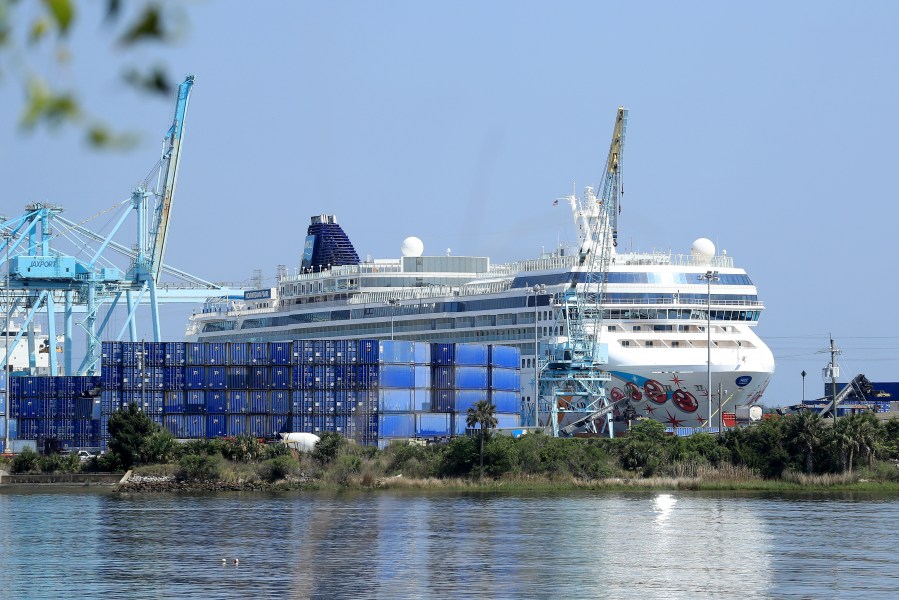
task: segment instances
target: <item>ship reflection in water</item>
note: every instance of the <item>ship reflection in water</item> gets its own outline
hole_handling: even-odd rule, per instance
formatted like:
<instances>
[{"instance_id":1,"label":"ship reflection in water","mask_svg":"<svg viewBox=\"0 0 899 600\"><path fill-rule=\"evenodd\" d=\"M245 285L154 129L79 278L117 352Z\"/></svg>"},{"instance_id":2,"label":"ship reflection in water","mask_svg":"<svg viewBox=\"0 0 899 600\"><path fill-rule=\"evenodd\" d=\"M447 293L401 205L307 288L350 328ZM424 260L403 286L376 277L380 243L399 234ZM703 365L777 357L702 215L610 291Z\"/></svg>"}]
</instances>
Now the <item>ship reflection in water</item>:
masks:
<instances>
[{"instance_id":1,"label":"ship reflection in water","mask_svg":"<svg viewBox=\"0 0 899 600\"><path fill-rule=\"evenodd\" d=\"M899 518L899 501L855 494L788 497L685 492L612 494L536 494L532 495L357 493L154 495L120 497L105 493L26 493L7 490L0 494L0 519L5 533L0 539L0 597L59 597L74 589L83 597L113 596L127 592L135 597L222 598L271 597L304 598L358 597L385 598L457 597L600 597L678 598L687 596L761 598L778 597L891 596L899 583L899 562L891 527Z\"/></svg>"}]
</instances>

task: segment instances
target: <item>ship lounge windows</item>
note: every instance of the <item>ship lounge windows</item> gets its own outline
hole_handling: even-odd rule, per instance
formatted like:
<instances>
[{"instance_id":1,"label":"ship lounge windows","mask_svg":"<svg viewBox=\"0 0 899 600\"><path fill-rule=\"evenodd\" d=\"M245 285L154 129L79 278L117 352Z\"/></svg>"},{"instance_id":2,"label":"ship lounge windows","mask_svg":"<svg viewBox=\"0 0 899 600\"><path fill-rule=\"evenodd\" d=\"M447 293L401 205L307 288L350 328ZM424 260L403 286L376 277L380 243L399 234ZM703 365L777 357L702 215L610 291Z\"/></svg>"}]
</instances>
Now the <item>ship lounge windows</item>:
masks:
<instances>
[{"instance_id":1,"label":"ship lounge windows","mask_svg":"<svg viewBox=\"0 0 899 600\"><path fill-rule=\"evenodd\" d=\"M624 347L629 347L631 344L630 340L620 340L620 345Z\"/></svg>"}]
</instances>

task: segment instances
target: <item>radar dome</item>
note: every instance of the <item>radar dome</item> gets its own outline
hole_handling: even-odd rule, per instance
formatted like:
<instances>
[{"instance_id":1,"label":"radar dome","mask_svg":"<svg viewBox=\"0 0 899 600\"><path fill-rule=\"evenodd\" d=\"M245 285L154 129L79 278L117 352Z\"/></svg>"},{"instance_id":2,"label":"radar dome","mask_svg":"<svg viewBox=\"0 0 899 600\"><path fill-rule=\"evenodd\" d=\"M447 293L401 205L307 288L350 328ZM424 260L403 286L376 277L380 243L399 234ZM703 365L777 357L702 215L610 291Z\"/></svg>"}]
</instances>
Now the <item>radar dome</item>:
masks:
<instances>
[{"instance_id":1,"label":"radar dome","mask_svg":"<svg viewBox=\"0 0 899 600\"><path fill-rule=\"evenodd\" d=\"M422 255L424 248L422 240L414 236L410 236L405 239L402 244L401 250L403 257L419 257Z\"/></svg>"},{"instance_id":2,"label":"radar dome","mask_svg":"<svg viewBox=\"0 0 899 600\"><path fill-rule=\"evenodd\" d=\"M716 251L714 243L710 240L706 238L700 238L693 242L691 250L692 255L697 258L710 259L715 256L715 251Z\"/></svg>"}]
</instances>

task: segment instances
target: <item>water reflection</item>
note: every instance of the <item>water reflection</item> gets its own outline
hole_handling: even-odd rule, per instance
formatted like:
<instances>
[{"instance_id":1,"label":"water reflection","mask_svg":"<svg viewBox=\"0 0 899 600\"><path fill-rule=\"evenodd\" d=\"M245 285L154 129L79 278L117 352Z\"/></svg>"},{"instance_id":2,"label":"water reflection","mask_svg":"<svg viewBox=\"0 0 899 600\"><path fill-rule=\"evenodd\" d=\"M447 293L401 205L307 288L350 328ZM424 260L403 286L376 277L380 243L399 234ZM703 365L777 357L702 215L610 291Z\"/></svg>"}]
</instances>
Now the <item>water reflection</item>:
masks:
<instances>
[{"instance_id":1,"label":"water reflection","mask_svg":"<svg viewBox=\"0 0 899 600\"><path fill-rule=\"evenodd\" d=\"M892 526L899 514L899 501L873 498L754 496L676 492L667 493L522 495L363 493L331 494L239 494L120 496L91 493L43 494L2 492L0 496L0 598L72 596L99 597L258 598L584 597L680 598L689 596L763 598L771 597L892 596L898 585L899 562Z\"/></svg>"},{"instance_id":2,"label":"water reflection","mask_svg":"<svg viewBox=\"0 0 899 600\"><path fill-rule=\"evenodd\" d=\"M671 494L660 494L653 499L654 510L655 510L657 514L655 521L658 526L663 526L670 516L673 509L677 501Z\"/></svg>"}]
</instances>

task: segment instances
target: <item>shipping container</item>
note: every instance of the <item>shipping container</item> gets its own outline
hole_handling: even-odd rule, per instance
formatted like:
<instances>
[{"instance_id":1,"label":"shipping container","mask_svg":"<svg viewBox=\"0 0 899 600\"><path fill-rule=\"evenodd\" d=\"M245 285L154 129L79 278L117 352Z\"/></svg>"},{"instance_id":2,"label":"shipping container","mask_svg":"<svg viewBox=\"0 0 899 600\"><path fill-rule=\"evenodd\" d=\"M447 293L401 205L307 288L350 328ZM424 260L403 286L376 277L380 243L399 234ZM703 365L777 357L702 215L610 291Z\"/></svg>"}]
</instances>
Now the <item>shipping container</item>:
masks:
<instances>
[{"instance_id":1,"label":"shipping container","mask_svg":"<svg viewBox=\"0 0 899 600\"><path fill-rule=\"evenodd\" d=\"M184 377L185 389L190 390L200 390L205 389L205 367L201 366L189 366L185 368Z\"/></svg>"},{"instance_id":2,"label":"shipping container","mask_svg":"<svg viewBox=\"0 0 899 600\"><path fill-rule=\"evenodd\" d=\"M288 341L283 341L281 342L271 342L269 346L269 359L271 364L277 366L286 366L291 364L292 352L292 344Z\"/></svg>"},{"instance_id":3,"label":"shipping container","mask_svg":"<svg viewBox=\"0 0 899 600\"><path fill-rule=\"evenodd\" d=\"M248 397L248 392L244 390L239 390L231 389L226 392L228 405L228 411L231 413L240 413L244 414L250 412Z\"/></svg>"},{"instance_id":4,"label":"shipping container","mask_svg":"<svg viewBox=\"0 0 899 600\"><path fill-rule=\"evenodd\" d=\"M77 398L73 400L73 409L72 413L74 418L79 419L92 419L94 402L92 398L85 398Z\"/></svg>"},{"instance_id":5,"label":"shipping container","mask_svg":"<svg viewBox=\"0 0 899 600\"><path fill-rule=\"evenodd\" d=\"M295 414L312 414L314 407L314 392L311 390L295 390L292 394L292 412Z\"/></svg>"},{"instance_id":6,"label":"shipping container","mask_svg":"<svg viewBox=\"0 0 899 600\"><path fill-rule=\"evenodd\" d=\"M421 413L416 415L416 435L425 437L438 436L449 436L451 433L451 423L449 414L431 413Z\"/></svg>"},{"instance_id":7,"label":"shipping container","mask_svg":"<svg viewBox=\"0 0 899 600\"><path fill-rule=\"evenodd\" d=\"M330 389L335 387L336 372L334 367L329 365L322 365L316 364L313 368L314 378L313 385L314 389Z\"/></svg>"},{"instance_id":8,"label":"shipping container","mask_svg":"<svg viewBox=\"0 0 899 600\"><path fill-rule=\"evenodd\" d=\"M205 370L206 389L223 390L227 388L227 382L226 371L227 367L221 366L207 366Z\"/></svg>"},{"instance_id":9,"label":"shipping container","mask_svg":"<svg viewBox=\"0 0 899 600\"><path fill-rule=\"evenodd\" d=\"M480 401L489 401L490 397L488 390L484 389L480 390L454 390L455 402L455 412L460 413L467 413L468 409L473 408L476 403Z\"/></svg>"},{"instance_id":10,"label":"shipping container","mask_svg":"<svg viewBox=\"0 0 899 600\"><path fill-rule=\"evenodd\" d=\"M291 407L290 392L286 390L275 390L270 393L271 408L270 413L274 415L285 415L291 413Z\"/></svg>"},{"instance_id":11,"label":"shipping container","mask_svg":"<svg viewBox=\"0 0 899 600\"><path fill-rule=\"evenodd\" d=\"M493 389L510 391L519 390L521 385L521 381L520 370L514 369L498 368L494 367L489 370L490 381L488 386Z\"/></svg>"},{"instance_id":12,"label":"shipping container","mask_svg":"<svg viewBox=\"0 0 899 600\"><path fill-rule=\"evenodd\" d=\"M214 365L223 366L228 364L228 342L208 342L206 345L206 365Z\"/></svg>"},{"instance_id":13,"label":"shipping container","mask_svg":"<svg viewBox=\"0 0 899 600\"><path fill-rule=\"evenodd\" d=\"M289 415L272 414L270 418L270 428L266 435L267 438L272 438L276 436L276 434L281 433L289 432L291 425Z\"/></svg>"},{"instance_id":14,"label":"shipping container","mask_svg":"<svg viewBox=\"0 0 899 600\"><path fill-rule=\"evenodd\" d=\"M185 392L182 390L170 390L164 392L164 414L183 414L186 410L186 405Z\"/></svg>"},{"instance_id":15,"label":"shipping container","mask_svg":"<svg viewBox=\"0 0 899 600\"><path fill-rule=\"evenodd\" d=\"M314 361L314 340L296 340L293 344L293 365L311 365Z\"/></svg>"},{"instance_id":16,"label":"shipping container","mask_svg":"<svg viewBox=\"0 0 899 600\"><path fill-rule=\"evenodd\" d=\"M185 394L185 413L200 414L205 413L205 404L206 406L205 396L206 392L197 390L187 390Z\"/></svg>"},{"instance_id":17,"label":"shipping container","mask_svg":"<svg viewBox=\"0 0 899 600\"><path fill-rule=\"evenodd\" d=\"M241 436L247 434L247 423L248 419L246 414L228 414L228 421L227 430L229 436Z\"/></svg>"},{"instance_id":18,"label":"shipping container","mask_svg":"<svg viewBox=\"0 0 899 600\"><path fill-rule=\"evenodd\" d=\"M250 364L249 359L250 354L249 351L249 347L248 343L234 342L229 343L229 360L228 364L231 366L246 366Z\"/></svg>"},{"instance_id":19,"label":"shipping container","mask_svg":"<svg viewBox=\"0 0 899 600\"><path fill-rule=\"evenodd\" d=\"M294 390L307 389L311 390L314 386L314 367L311 365L297 365L293 367L292 381Z\"/></svg>"},{"instance_id":20,"label":"shipping container","mask_svg":"<svg viewBox=\"0 0 899 600\"><path fill-rule=\"evenodd\" d=\"M489 353L487 344L456 344L454 363L453 364L457 366L487 366L489 363Z\"/></svg>"},{"instance_id":21,"label":"shipping container","mask_svg":"<svg viewBox=\"0 0 899 600\"><path fill-rule=\"evenodd\" d=\"M112 365L120 365L122 362L122 346L120 342L104 341L101 344L101 366Z\"/></svg>"},{"instance_id":22,"label":"shipping container","mask_svg":"<svg viewBox=\"0 0 899 600\"><path fill-rule=\"evenodd\" d=\"M383 388L414 388L415 372L411 364L385 364L380 365L379 378L379 386Z\"/></svg>"},{"instance_id":23,"label":"shipping container","mask_svg":"<svg viewBox=\"0 0 899 600\"><path fill-rule=\"evenodd\" d=\"M122 368L120 364L116 364L114 365L103 365L101 368L101 379L102 387L106 389L120 389L122 384L123 372Z\"/></svg>"},{"instance_id":24,"label":"shipping container","mask_svg":"<svg viewBox=\"0 0 899 600\"><path fill-rule=\"evenodd\" d=\"M207 364L206 357L206 343L186 342L184 343L185 357L185 364L189 366L204 366Z\"/></svg>"},{"instance_id":25,"label":"shipping container","mask_svg":"<svg viewBox=\"0 0 899 600\"><path fill-rule=\"evenodd\" d=\"M379 353L379 344L378 340L370 339L361 339L356 341L357 355L357 364L373 365L378 363Z\"/></svg>"},{"instance_id":26,"label":"shipping container","mask_svg":"<svg viewBox=\"0 0 899 600\"><path fill-rule=\"evenodd\" d=\"M289 366L278 365L271 367L271 385L272 389L289 390L291 387L291 371Z\"/></svg>"},{"instance_id":27,"label":"shipping container","mask_svg":"<svg viewBox=\"0 0 899 600\"><path fill-rule=\"evenodd\" d=\"M496 390L491 392L490 397L490 401L495 407L496 413L519 413L522 405L521 398L518 391L510 391Z\"/></svg>"},{"instance_id":28,"label":"shipping container","mask_svg":"<svg viewBox=\"0 0 899 600\"><path fill-rule=\"evenodd\" d=\"M413 410L413 390L408 388L404 389L400 389L380 388L379 395L378 409L382 412L409 412Z\"/></svg>"},{"instance_id":29,"label":"shipping container","mask_svg":"<svg viewBox=\"0 0 899 600\"><path fill-rule=\"evenodd\" d=\"M249 379L249 388L260 390L265 389L269 389L271 386L271 369L267 366L251 366L248 371Z\"/></svg>"},{"instance_id":30,"label":"shipping container","mask_svg":"<svg viewBox=\"0 0 899 600\"><path fill-rule=\"evenodd\" d=\"M181 390L185 389L185 372L184 367L178 366L166 366L164 369L164 390Z\"/></svg>"},{"instance_id":31,"label":"shipping container","mask_svg":"<svg viewBox=\"0 0 899 600\"><path fill-rule=\"evenodd\" d=\"M261 342L252 342L248 344L249 348L249 360L248 364L251 365L265 366L269 365L269 343Z\"/></svg>"},{"instance_id":32,"label":"shipping container","mask_svg":"<svg viewBox=\"0 0 899 600\"><path fill-rule=\"evenodd\" d=\"M494 367L513 369L520 369L521 365L521 353L519 349L512 346L490 345L490 365Z\"/></svg>"},{"instance_id":33,"label":"shipping container","mask_svg":"<svg viewBox=\"0 0 899 600\"><path fill-rule=\"evenodd\" d=\"M249 413L268 414L271 409L270 400L268 391L258 390L252 390L248 392L249 406Z\"/></svg>"},{"instance_id":34,"label":"shipping container","mask_svg":"<svg viewBox=\"0 0 899 600\"><path fill-rule=\"evenodd\" d=\"M165 365L171 367L183 367L186 363L186 350L184 342L165 342Z\"/></svg>"},{"instance_id":35,"label":"shipping container","mask_svg":"<svg viewBox=\"0 0 899 600\"><path fill-rule=\"evenodd\" d=\"M247 423L247 434L256 437L266 437L269 433L270 429L269 424L269 415L265 414L252 414L248 416Z\"/></svg>"},{"instance_id":36,"label":"shipping container","mask_svg":"<svg viewBox=\"0 0 899 600\"><path fill-rule=\"evenodd\" d=\"M223 437L227 436L227 415L222 413L218 414L206 414L206 436L210 438Z\"/></svg>"},{"instance_id":37,"label":"shipping container","mask_svg":"<svg viewBox=\"0 0 899 600\"><path fill-rule=\"evenodd\" d=\"M211 390L206 392L205 399L205 406L207 414L219 413L223 413L227 412L227 405L226 392L223 390Z\"/></svg>"},{"instance_id":38,"label":"shipping container","mask_svg":"<svg viewBox=\"0 0 899 600\"><path fill-rule=\"evenodd\" d=\"M145 359L144 363L149 366L156 367L164 367L166 360L165 344L162 342L146 342L144 346Z\"/></svg>"},{"instance_id":39,"label":"shipping container","mask_svg":"<svg viewBox=\"0 0 899 600\"><path fill-rule=\"evenodd\" d=\"M390 414L388 415L379 415L378 420L378 438L409 438L414 435L415 427L415 414Z\"/></svg>"}]
</instances>

